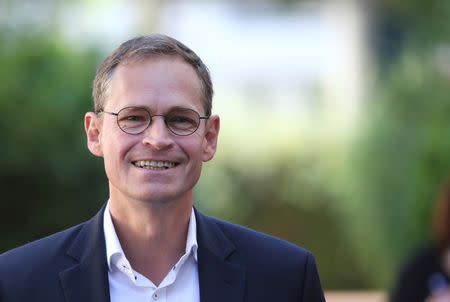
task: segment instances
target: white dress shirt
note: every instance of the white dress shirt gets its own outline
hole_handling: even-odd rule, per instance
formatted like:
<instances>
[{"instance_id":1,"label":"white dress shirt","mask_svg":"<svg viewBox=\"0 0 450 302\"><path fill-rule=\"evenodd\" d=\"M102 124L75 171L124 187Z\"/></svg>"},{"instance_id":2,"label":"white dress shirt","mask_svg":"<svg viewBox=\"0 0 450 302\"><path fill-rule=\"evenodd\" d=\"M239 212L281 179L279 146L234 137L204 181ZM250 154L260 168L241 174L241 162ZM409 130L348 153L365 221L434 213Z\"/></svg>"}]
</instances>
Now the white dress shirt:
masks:
<instances>
[{"instance_id":1,"label":"white dress shirt","mask_svg":"<svg viewBox=\"0 0 450 302\"><path fill-rule=\"evenodd\" d=\"M153 282L133 269L126 257L117 236L110 214L108 201L104 214L104 229L108 267L108 274L111 302L147 302L151 301L170 302L200 302L198 274L197 255L198 245L196 235L196 221L193 208L190 218L186 243L185 253L168 273L158 287Z\"/></svg>"}]
</instances>

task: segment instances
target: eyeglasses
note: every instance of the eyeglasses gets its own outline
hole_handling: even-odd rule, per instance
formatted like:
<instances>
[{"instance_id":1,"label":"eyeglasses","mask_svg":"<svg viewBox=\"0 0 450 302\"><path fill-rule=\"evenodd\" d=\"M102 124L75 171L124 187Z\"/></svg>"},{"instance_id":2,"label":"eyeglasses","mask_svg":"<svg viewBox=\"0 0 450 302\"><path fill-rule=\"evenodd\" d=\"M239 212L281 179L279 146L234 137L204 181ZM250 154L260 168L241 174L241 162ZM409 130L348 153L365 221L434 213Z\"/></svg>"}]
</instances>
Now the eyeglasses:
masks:
<instances>
[{"instance_id":1,"label":"eyeglasses","mask_svg":"<svg viewBox=\"0 0 450 302\"><path fill-rule=\"evenodd\" d=\"M195 110L184 108L173 109L164 115L159 114L155 115L151 115L149 111L141 107L125 107L117 113L100 110L97 112L99 113L103 112L117 117L117 123L120 129L126 133L134 135L140 134L146 130L155 116L160 116L164 118L164 121L168 129L174 134L180 136L185 136L193 134L198 129L200 124L200 120L210 118L207 116L200 116Z\"/></svg>"}]
</instances>

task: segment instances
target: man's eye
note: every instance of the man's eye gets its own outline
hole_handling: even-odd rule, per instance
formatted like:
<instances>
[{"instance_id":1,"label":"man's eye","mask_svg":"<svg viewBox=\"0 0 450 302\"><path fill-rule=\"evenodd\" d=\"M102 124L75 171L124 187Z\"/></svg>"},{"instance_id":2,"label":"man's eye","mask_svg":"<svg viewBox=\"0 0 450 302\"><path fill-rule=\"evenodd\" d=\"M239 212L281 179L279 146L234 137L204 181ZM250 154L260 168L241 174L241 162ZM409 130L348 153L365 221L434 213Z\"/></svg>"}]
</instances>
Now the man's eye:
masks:
<instances>
[{"instance_id":1,"label":"man's eye","mask_svg":"<svg viewBox=\"0 0 450 302\"><path fill-rule=\"evenodd\" d=\"M188 116L178 115L177 116L173 116L168 119L168 123L173 126L176 127L185 127L183 128L190 127L195 127L197 123L194 119Z\"/></svg>"},{"instance_id":2,"label":"man's eye","mask_svg":"<svg viewBox=\"0 0 450 302\"><path fill-rule=\"evenodd\" d=\"M131 116L127 116L124 120L131 122L135 122L144 121L145 119L145 117L144 116L134 115L129 115Z\"/></svg>"},{"instance_id":3,"label":"man's eye","mask_svg":"<svg viewBox=\"0 0 450 302\"><path fill-rule=\"evenodd\" d=\"M193 120L188 117L182 116L175 116L171 117L169 121L173 123L191 123L192 121Z\"/></svg>"},{"instance_id":4,"label":"man's eye","mask_svg":"<svg viewBox=\"0 0 450 302\"><path fill-rule=\"evenodd\" d=\"M185 130L192 129L197 127L197 125L196 121L192 118L188 116L178 115L174 115L169 118L167 122L168 122L168 126L173 129L180 130Z\"/></svg>"}]
</instances>

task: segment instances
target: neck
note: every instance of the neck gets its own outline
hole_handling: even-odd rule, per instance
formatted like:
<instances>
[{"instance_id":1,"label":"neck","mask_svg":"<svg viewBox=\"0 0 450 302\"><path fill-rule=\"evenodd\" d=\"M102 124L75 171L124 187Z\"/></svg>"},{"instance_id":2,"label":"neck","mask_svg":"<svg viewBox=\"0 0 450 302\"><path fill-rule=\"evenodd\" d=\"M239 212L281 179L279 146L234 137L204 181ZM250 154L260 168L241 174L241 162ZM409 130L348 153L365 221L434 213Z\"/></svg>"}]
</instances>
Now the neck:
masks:
<instances>
[{"instance_id":1,"label":"neck","mask_svg":"<svg viewBox=\"0 0 450 302\"><path fill-rule=\"evenodd\" d=\"M177 262L185 252L187 234L189 221L192 209L192 199L155 204L147 201L140 201L125 199L118 199L111 196L109 203L111 216L115 229L123 250L127 258L134 269L151 280L156 286L161 282L169 271Z\"/></svg>"}]
</instances>

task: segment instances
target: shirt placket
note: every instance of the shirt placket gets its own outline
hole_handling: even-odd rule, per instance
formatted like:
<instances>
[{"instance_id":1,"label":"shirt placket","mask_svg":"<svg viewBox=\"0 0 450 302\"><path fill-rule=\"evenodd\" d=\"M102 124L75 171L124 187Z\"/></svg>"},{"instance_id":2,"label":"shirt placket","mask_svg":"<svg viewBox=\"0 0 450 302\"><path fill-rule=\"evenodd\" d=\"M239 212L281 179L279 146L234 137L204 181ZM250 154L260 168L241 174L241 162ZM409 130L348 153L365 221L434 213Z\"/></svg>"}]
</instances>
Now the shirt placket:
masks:
<instances>
[{"instance_id":1,"label":"shirt placket","mask_svg":"<svg viewBox=\"0 0 450 302\"><path fill-rule=\"evenodd\" d=\"M167 301L167 289L165 286L164 288L160 288L156 289L152 295L152 301L165 302Z\"/></svg>"}]
</instances>

